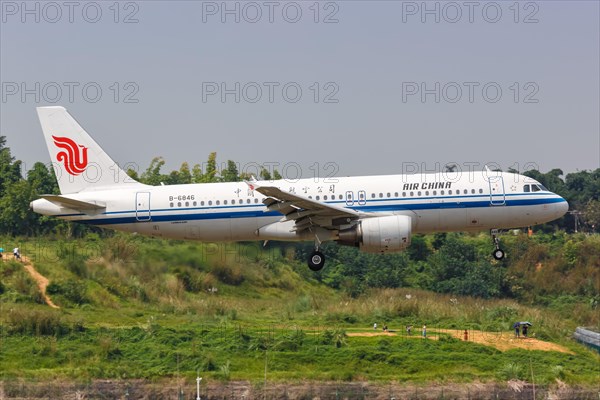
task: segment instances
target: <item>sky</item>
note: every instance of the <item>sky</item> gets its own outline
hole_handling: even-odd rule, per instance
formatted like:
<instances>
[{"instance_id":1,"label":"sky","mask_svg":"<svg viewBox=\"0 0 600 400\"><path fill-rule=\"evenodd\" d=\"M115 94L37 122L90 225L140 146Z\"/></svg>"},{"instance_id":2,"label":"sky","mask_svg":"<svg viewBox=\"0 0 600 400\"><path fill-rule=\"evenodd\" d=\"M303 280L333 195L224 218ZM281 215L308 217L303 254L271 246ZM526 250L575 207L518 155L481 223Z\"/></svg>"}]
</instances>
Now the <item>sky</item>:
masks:
<instances>
[{"instance_id":1,"label":"sky","mask_svg":"<svg viewBox=\"0 0 600 400\"><path fill-rule=\"evenodd\" d=\"M14 157L24 161L24 171L37 161L50 162L34 107L62 104L120 165L137 165L141 172L159 155L166 160L165 174L184 162L204 164L210 152L217 151L219 163L234 159L242 172L253 172L257 164L278 169L286 177L370 175L438 171L451 162L461 169L483 169L484 165L516 170L561 168L565 173L600 168L600 3L596 1L473 2L405 1L220 1L29 2L1 0L0 37L0 135L6 136Z\"/></svg>"}]
</instances>

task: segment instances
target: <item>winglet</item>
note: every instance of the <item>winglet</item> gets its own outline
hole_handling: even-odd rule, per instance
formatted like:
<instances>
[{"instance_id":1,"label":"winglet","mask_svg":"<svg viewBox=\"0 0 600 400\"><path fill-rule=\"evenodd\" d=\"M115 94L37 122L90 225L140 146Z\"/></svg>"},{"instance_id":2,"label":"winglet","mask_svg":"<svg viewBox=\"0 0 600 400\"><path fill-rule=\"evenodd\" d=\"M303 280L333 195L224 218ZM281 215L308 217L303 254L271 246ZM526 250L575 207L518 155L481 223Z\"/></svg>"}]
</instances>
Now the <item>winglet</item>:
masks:
<instances>
[{"instance_id":1,"label":"winglet","mask_svg":"<svg viewBox=\"0 0 600 400\"><path fill-rule=\"evenodd\" d=\"M252 176L250 180L245 180L244 183L246 183L250 189L254 191L255 190L260 186L256 184L258 182L254 176Z\"/></svg>"}]
</instances>

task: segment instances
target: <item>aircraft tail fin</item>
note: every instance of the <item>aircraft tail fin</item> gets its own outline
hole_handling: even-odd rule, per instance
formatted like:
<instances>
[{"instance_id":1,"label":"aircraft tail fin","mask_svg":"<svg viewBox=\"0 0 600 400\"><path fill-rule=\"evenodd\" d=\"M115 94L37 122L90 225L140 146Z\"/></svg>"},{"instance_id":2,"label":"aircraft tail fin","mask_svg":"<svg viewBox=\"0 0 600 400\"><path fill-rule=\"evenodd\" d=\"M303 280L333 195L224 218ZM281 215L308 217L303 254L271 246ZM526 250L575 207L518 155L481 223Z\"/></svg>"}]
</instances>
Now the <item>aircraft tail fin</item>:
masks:
<instances>
[{"instance_id":1,"label":"aircraft tail fin","mask_svg":"<svg viewBox=\"0 0 600 400\"><path fill-rule=\"evenodd\" d=\"M64 194L77 193L82 191L107 189L125 185L135 185L144 186L128 176L89 135L67 111L64 107L53 106L51 107L38 107L37 111L61 193Z\"/></svg>"}]
</instances>

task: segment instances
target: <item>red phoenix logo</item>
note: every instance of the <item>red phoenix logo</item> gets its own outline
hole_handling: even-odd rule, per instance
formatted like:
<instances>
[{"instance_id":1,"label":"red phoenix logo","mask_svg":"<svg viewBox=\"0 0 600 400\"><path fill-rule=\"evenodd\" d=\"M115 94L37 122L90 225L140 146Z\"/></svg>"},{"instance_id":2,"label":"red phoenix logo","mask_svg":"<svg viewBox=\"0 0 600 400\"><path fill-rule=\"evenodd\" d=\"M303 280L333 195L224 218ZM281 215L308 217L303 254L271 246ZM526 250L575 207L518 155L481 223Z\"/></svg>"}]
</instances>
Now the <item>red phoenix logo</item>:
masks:
<instances>
[{"instance_id":1,"label":"red phoenix logo","mask_svg":"<svg viewBox=\"0 0 600 400\"><path fill-rule=\"evenodd\" d=\"M65 168L69 174L76 176L84 172L88 162L87 152L88 148L77 144L71 139L64 137L60 137L52 136L55 145L59 148L64 150L57 153L56 158L58 162L63 162Z\"/></svg>"}]
</instances>

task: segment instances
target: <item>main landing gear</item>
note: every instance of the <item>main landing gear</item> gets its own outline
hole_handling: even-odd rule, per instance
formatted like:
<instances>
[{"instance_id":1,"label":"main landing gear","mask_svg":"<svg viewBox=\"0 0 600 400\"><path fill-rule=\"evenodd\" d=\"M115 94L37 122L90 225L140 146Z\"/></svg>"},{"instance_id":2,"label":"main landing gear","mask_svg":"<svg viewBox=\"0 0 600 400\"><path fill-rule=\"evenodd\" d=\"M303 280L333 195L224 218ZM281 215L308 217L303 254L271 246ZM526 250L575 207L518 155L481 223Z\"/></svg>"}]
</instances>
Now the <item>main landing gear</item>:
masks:
<instances>
[{"instance_id":1,"label":"main landing gear","mask_svg":"<svg viewBox=\"0 0 600 400\"><path fill-rule=\"evenodd\" d=\"M325 261L325 257L322 252L321 252L317 249L311 253L308 259L308 265L311 270L317 272L315 271L319 271L323 268Z\"/></svg>"},{"instance_id":2,"label":"main landing gear","mask_svg":"<svg viewBox=\"0 0 600 400\"><path fill-rule=\"evenodd\" d=\"M492 252L492 256L497 260L501 260L505 257L505 252L500 248L499 237L498 239L499 232L500 231L496 229L492 229L490 233L491 233L493 243L496 249Z\"/></svg>"},{"instance_id":3,"label":"main landing gear","mask_svg":"<svg viewBox=\"0 0 600 400\"><path fill-rule=\"evenodd\" d=\"M325 257L323 253L319 251L320 247L321 241L317 235L315 235L315 250L309 255L308 262L308 267L313 271L319 271L323 268L325 261Z\"/></svg>"}]
</instances>

